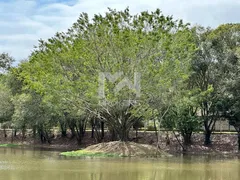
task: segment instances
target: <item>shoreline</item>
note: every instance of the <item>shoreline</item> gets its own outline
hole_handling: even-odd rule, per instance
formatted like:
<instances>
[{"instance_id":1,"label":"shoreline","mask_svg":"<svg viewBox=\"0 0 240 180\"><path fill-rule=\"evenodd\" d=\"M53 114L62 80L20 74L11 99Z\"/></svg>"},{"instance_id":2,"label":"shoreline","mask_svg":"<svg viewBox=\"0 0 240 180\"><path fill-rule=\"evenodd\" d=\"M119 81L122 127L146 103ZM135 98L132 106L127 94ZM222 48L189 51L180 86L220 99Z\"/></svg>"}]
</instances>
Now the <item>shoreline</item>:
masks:
<instances>
[{"instance_id":1,"label":"shoreline","mask_svg":"<svg viewBox=\"0 0 240 180\"><path fill-rule=\"evenodd\" d=\"M205 155L236 156L240 155L237 150L237 135L235 134L223 133L225 134L212 134L212 145L208 146L203 145L203 134L199 133L195 133L192 138L192 144L187 147L187 151L185 152L182 151L180 146L175 139L171 133L169 137L170 139L170 144L166 146L165 133L163 132L160 138L160 147L161 151L165 152L172 155L194 155L192 156ZM72 151L81 150L90 146L99 144L95 142L94 138L91 139L90 132L86 132L86 134L81 145L77 144L76 140L69 137L62 137L56 134L52 140L51 144L42 144L40 141L29 136L22 140L21 135L22 134L18 134L12 141L11 137L4 138L0 135L0 148L2 144L11 144L16 145L33 148L41 148L50 150L54 150L62 152L67 152ZM144 144L149 145L155 147L156 145L156 138L153 132L139 132L139 136L138 139L134 139L134 134L132 131L131 135L132 141L128 142L133 142L139 144ZM107 143L113 141L109 141L109 136L108 138L107 134L103 142Z\"/></svg>"}]
</instances>

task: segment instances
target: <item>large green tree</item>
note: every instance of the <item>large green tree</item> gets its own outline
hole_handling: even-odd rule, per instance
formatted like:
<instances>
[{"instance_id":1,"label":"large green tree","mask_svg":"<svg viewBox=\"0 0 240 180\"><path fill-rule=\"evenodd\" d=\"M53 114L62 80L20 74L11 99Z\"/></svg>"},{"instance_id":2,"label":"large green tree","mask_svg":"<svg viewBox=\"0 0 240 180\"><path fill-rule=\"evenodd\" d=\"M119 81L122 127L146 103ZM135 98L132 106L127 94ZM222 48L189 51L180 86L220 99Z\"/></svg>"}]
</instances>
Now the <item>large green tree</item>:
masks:
<instances>
[{"instance_id":1,"label":"large green tree","mask_svg":"<svg viewBox=\"0 0 240 180\"><path fill-rule=\"evenodd\" d=\"M211 144L211 135L215 127L215 122L221 118L221 112L218 108L222 101L222 98L225 94L227 85L229 81L232 77L235 72L235 64L237 61L235 53L236 48L239 42L239 34L237 28L238 24L225 24L227 25L222 25L215 29L206 29L202 27L196 27L194 28L196 43L198 50L195 55L192 62L192 69L193 71L190 80L195 88L199 88L203 96L200 102L201 112L201 116L203 121L203 125L205 130L205 145Z\"/></svg>"},{"instance_id":2,"label":"large green tree","mask_svg":"<svg viewBox=\"0 0 240 180\"><path fill-rule=\"evenodd\" d=\"M234 126L238 134L238 150L240 150L240 115L239 117L240 111L240 100L239 91L240 83L239 79L240 71L240 43L240 23L236 24L226 24L221 26L216 29L212 35L212 39L214 40L215 45L219 51L218 52L218 57L222 59L223 66L222 71L226 72L225 80L223 84L222 83L222 88L224 92L224 96L222 96L222 102L220 105L220 109L222 112L223 116L229 120L230 125Z\"/></svg>"},{"instance_id":3,"label":"large green tree","mask_svg":"<svg viewBox=\"0 0 240 180\"><path fill-rule=\"evenodd\" d=\"M79 118L84 117L89 113L93 114L108 125L112 132L116 134L117 139L127 141L130 128L139 119L132 111L136 112L139 106L148 104L148 109L156 109L160 115L167 99L171 103L170 99L176 91L177 87L183 80L187 78L189 71L189 63L195 50L192 34L187 25L168 16L164 16L159 9L153 12L145 12L135 15L131 15L128 9L120 11L110 9L105 15L95 15L91 21L86 13L82 13L77 21L67 33L58 33L52 38L47 41L40 41L39 47L32 54L28 63L22 64L23 71L21 76L28 88L30 88L43 95L44 98L50 100L55 104L61 106L69 115L77 113Z\"/></svg>"}]
</instances>

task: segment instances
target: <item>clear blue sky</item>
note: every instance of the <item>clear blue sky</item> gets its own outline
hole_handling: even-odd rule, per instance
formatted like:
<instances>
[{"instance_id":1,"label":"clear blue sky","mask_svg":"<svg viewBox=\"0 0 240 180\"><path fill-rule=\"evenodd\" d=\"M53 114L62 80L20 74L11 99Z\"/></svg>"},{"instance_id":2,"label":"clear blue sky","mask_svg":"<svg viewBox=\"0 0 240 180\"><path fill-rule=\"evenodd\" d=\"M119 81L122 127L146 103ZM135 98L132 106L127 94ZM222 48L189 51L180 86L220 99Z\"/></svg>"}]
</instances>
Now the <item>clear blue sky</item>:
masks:
<instances>
[{"instance_id":1,"label":"clear blue sky","mask_svg":"<svg viewBox=\"0 0 240 180\"><path fill-rule=\"evenodd\" d=\"M199 24L205 26L215 27L223 23L240 23L240 0L67 0L0 0L0 52L8 52L18 61L28 57L34 45L37 45L37 40L41 38L46 39L53 36L58 31L65 31L75 22L78 17L80 12L86 12L92 15L96 13L102 13L106 11L108 7L114 8L121 10L129 6L131 13L137 13L144 10L154 10L159 7L165 15L173 15L174 18L183 20L192 24Z\"/></svg>"}]
</instances>

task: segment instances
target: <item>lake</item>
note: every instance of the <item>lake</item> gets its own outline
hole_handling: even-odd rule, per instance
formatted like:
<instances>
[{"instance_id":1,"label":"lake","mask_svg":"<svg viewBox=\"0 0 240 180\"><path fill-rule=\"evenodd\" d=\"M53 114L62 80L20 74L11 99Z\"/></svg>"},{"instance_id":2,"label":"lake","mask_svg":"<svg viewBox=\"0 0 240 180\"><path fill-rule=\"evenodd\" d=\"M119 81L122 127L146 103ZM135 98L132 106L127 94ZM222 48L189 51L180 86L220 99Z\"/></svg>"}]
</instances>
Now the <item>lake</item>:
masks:
<instances>
[{"instance_id":1,"label":"lake","mask_svg":"<svg viewBox=\"0 0 240 180\"><path fill-rule=\"evenodd\" d=\"M0 180L79 180L240 180L240 160L237 158L229 158L206 156L183 156L166 158L154 159L128 158L110 158L106 159L72 158L59 156L59 152L46 150L23 148L0 148Z\"/></svg>"}]
</instances>

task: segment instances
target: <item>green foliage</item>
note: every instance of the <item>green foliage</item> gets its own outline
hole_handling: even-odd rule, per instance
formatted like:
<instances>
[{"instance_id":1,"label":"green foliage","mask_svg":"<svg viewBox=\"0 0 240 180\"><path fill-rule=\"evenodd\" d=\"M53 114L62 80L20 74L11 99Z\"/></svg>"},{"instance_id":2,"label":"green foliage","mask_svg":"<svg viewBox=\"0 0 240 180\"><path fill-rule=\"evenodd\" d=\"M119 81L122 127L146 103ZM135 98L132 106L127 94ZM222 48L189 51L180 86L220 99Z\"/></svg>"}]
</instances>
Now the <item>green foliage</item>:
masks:
<instances>
[{"instance_id":1,"label":"green foliage","mask_svg":"<svg viewBox=\"0 0 240 180\"><path fill-rule=\"evenodd\" d=\"M82 150L78 150L76 151L64 152L60 153L60 155L72 157L120 157L120 155L111 153L98 152L92 151Z\"/></svg>"},{"instance_id":2,"label":"green foliage","mask_svg":"<svg viewBox=\"0 0 240 180\"><path fill-rule=\"evenodd\" d=\"M14 61L14 59L7 53L1 53L0 56L0 73L2 73L10 69L12 64Z\"/></svg>"},{"instance_id":3,"label":"green foliage","mask_svg":"<svg viewBox=\"0 0 240 180\"><path fill-rule=\"evenodd\" d=\"M12 115L14 110L14 107L12 101L12 95L10 91L10 89L8 89L5 85L1 84L0 85L0 123L11 120Z\"/></svg>"},{"instance_id":4,"label":"green foliage","mask_svg":"<svg viewBox=\"0 0 240 180\"><path fill-rule=\"evenodd\" d=\"M14 144L0 144L0 147L16 147L20 145Z\"/></svg>"},{"instance_id":5,"label":"green foliage","mask_svg":"<svg viewBox=\"0 0 240 180\"><path fill-rule=\"evenodd\" d=\"M151 109L157 109L159 114L165 106L166 101L170 102L171 98L177 90L176 86L188 77L189 67L189 63L195 50L192 33L182 21L175 21L171 17L165 16L158 10L151 12L143 12L137 15L130 15L129 10L119 11L111 9L104 15L95 15L91 21L86 13L82 13L77 21L67 33L58 33L52 38L47 41L39 40L39 46L31 55L29 62L20 64L21 69L20 76L26 87L42 95L44 101L48 102L55 105L58 112L65 111L72 116L80 117L90 113L100 117L121 137L123 133L127 135L129 130L136 120L146 113L139 114L140 117L134 117L137 115L128 112L129 107L122 107L125 101L137 102L138 105L132 103L131 112L145 103ZM119 80L113 83L107 81L103 81L104 95L99 97L99 74L108 72L113 74L120 72L122 73L121 78L126 77L132 80L136 72L141 75L141 80L139 83L139 89L141 86L141 98L136 93L136 89L125 87L117 93L115 87ZM119 113L116 119L116 108ZM124 113L129 115L122 116ZM116 123L120 126L115 127Z\"/></svg>"},{"instance_id":6,"label":"green foliage","mask_svg":"<svg viewBox=\"0 0 240 180\"><path fill-rule=\"evenodd\" d=\"M201 115L203 123L205 130L205 144L207 145L211 143L210 136L215 126L216 121L220 119L221 113L218 107L221 100L226 94L229 84L236 75L238 71L237 65L238 61L236 54L237 47L240 42L239 39L239 24L226 24L222 25L215 29L206 29L202 27L195 27L193 31L195 35L195 40L198 47L198 51L196 52L195 57L192 61L192 73L190 77L190 83L191 87L197 88L202 92L200 92L202 97L200 103L199 101Z\"/></svg>"},{"instance_id":7,"label":"green foliage","mask_svg":"<svg viewBox=\"0 0 240 180\"><path fill-rule=\"evenodd\" d=\"M197 90L193 90L191 91L185 91L182 95L182 97L178 97L177 101L175 101L175 105L171 107L165 116L163 122L163 127L169 130L179 131L184 139L184 143L187 144L191 143L191 137L193 132L198 131L201 125L201 121L200 118L197 113L199 108L199 102L201 99L201 95L199 95Z\"/></svg>"}]
</instances>

